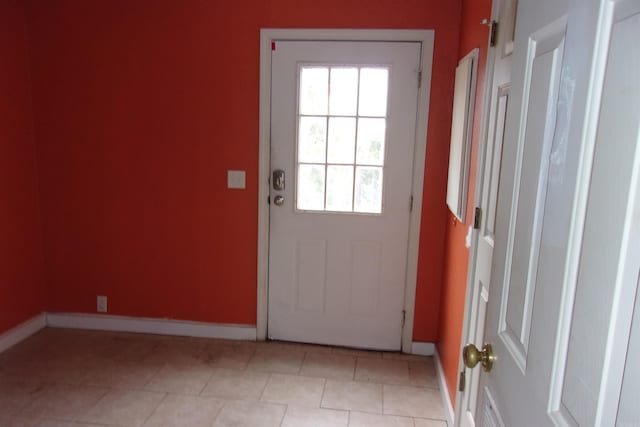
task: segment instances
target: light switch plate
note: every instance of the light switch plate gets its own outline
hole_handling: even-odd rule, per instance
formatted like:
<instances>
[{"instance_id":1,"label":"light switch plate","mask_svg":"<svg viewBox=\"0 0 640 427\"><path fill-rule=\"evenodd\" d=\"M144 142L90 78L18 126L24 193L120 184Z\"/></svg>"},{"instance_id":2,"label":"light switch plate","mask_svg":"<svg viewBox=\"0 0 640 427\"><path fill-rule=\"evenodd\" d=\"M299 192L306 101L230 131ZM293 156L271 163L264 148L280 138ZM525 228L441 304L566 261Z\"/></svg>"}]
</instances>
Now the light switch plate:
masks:
<instances>
[{"instance_id":1,"label":"light switch plate","mask_svg":"<svg viewBox=\"0 0 640 427\"><path fill-rule=\"evenodd\" d=\"M228 170L228 177L227 175L228 180L227 187L233 189L246 189L246 174L244 170Z\"/></svg>"}]
</instances>

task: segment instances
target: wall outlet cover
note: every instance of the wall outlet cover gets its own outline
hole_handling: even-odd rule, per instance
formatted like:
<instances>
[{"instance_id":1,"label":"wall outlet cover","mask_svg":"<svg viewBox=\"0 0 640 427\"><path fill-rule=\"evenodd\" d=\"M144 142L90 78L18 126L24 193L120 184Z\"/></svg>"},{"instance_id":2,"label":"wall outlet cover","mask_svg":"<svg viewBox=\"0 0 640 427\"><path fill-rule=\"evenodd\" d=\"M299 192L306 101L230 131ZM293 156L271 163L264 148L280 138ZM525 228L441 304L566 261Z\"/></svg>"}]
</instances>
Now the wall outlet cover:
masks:
<instances>
[{"instance_id":1,"label":"wall outlet cover","mask_svg":"<svg viewBox=\"0 0 640 427\"><path fill-rule=\"evenodd\" d=\"M107 312L107 297L105 296L97 296L97 311L100 312Z\"/></svg>"}]
</instances>

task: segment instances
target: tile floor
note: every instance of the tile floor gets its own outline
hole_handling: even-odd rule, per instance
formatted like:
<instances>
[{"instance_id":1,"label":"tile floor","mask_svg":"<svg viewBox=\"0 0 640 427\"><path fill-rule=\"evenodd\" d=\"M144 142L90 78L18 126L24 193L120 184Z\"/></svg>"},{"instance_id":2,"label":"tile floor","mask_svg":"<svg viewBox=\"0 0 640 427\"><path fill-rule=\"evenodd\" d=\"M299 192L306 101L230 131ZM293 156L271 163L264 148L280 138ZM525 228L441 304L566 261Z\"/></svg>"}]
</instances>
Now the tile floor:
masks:
<instances>
[{"instance_id":1,"label":"tile floor","mask_svg":"<svg viewBox=\"0 0 640 427\"><path fill-rule=\"evenodd\" d=\"M401 427L446 427L432 358L300 344L271 342L263 343L49 328L42 331L0 355L0 427L28 426L51 427L85 426L210 427L234 426L329 427L337 426L366 427L388 426Z\"/></svg>"}]
</instances>

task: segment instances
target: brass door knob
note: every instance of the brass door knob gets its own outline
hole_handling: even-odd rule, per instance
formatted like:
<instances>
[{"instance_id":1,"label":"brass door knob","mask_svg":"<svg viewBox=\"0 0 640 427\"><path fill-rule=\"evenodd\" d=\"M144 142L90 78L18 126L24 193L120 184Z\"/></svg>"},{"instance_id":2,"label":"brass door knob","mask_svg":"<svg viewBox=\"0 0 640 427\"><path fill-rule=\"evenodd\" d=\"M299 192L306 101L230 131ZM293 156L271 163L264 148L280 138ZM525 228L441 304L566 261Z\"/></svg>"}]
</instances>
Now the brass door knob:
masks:
<instances>
[{"instance_id":1,"label":"brass door knob","mask_svg":"<svg viewBox=\"0 0 640 427\"><path fill-rule=\"evenodd\" d=\"M493 353L491 344L485 344L482 349L482 351L478 350L474 344L467 344L463 349L463 360L465 365L469 368L474 368L479 362L483 367L484 371L488 372L492 369L494 361L496 360L496 356Z\"/></svg>"}]
</instances>

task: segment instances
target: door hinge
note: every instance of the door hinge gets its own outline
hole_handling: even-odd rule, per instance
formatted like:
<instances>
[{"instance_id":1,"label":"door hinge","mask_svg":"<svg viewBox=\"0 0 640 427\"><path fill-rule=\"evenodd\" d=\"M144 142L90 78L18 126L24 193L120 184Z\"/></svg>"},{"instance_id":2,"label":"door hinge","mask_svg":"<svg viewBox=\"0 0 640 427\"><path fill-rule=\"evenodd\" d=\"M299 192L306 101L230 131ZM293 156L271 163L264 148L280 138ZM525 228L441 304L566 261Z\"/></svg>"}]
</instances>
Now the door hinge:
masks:
<instances>
[{"instance_id":1,"label":"door hinge","mask_svg":"<svg viewBox=\"0 0 640 427\"><path fill-rule=\"evenodd\" d=\"M421 88L422 82L423 71L421 70L419 70L418 73L418 88Z\"/></svg>"},{"instance_id":2,"label":"door hinge","mask_svg":"<svg viewBox=\"0 0 640 427\"><path fill-rule=\"evenodd\" d=\"M268 195L267 198L267 204L271 205L270 204L271 202L270 199L270 195Z\"/></svg>"},{"instance_id":3,"label":"door hinge","mask_svg":"<svg viewBox=\"0 0 640 427\"><path fill-rule=\"evenodd\" d=\"M490 29L490 47L492 47L496 46L497 42L498 22L494 20L489 23Z\"/></svg>"},{"instance_id":4,"label":"door hinge","mask_svg":"<svg viewBox=\"0 0 640 427\"><path fill-rule=\"evenodd\" d=\"M463 392L465 391L466 381L466 375L464 370L460 372L459 379L458 391Z\"/></svg>"},{"instance_id":5,"label":"door hinge","mask_svg":"<svg viewBox=\"0 0 640 427\"><path fill-rule=\"evenodd\" d=\"M409 211L412 212L413 208L413 206L414 198L412 194L410 197L409 207Z\"/></svg>"},{"instance_id":6,"label":"door hinge","mask_svg":"<svg viewBox=\"0 0 640 427\"><path fill-rule=\"evenodd\" d=\"M406 310L402 310L402 328L404 328L406 320Z\"/></svg>"},{"instance_id":7,"label":"door hinge","mask_svg":"<svg viewBox=\"0 0 640 427\"><path fill-rule=\"evenodd\" d=\"M480 207L476 207L475 209L474 216L474 221L473 228L476 229L480 229L481 222L482 216L482 211Z\"/></svg>"}]
</instances>

